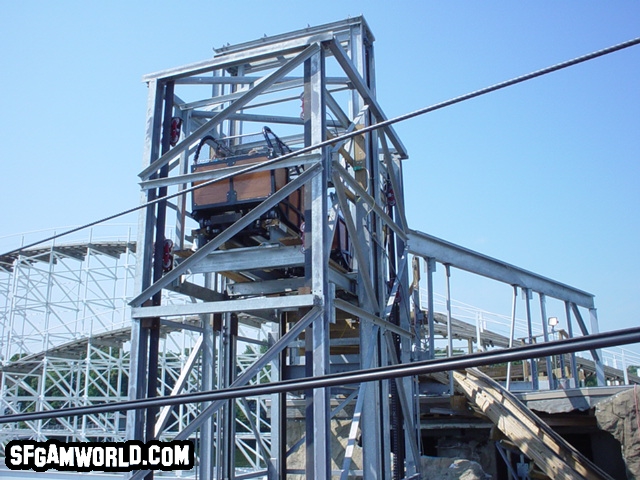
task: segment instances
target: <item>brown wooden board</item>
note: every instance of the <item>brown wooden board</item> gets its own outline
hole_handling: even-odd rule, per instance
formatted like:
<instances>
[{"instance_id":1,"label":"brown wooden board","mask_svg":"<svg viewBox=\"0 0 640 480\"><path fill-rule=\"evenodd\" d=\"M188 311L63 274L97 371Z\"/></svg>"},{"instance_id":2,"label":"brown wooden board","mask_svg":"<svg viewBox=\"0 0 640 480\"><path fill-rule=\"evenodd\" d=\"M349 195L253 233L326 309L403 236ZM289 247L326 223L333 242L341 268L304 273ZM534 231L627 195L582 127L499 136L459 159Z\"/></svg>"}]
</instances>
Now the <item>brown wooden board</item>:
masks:
<instances>
[{"instance_id":1,"label":"brown wooden board","mask_svg":"<svg viewBox=\"0 0 640 480\"><path fill-rule=\"evenodd\" d=\"M260 201L284 186L287 182L287 173L286 168L266 171L240 174L193 191L193 207L199 209L223 207L253 200ZM267 161L267 156L246 156L219 160L198 164L193 167L194 172L217 170L233 166L247 166ZM194 182L195 186L205 182Z\"/></svg>"},{"instance_id":2,"label":"brown wooden board","mask_svg":"<svg viewBox=\"0 0 640 480\"><path fill-rule=\"evenodd\" d=\"M591 480L613 480L609 475L596 466L569 444L513 395L496 382L476 369L467 369L465 373L454 372L454 377L458 386L472 403L497 426L500 430L506 436L550 478L571 478Z\"/></svg>"}]
</instances>

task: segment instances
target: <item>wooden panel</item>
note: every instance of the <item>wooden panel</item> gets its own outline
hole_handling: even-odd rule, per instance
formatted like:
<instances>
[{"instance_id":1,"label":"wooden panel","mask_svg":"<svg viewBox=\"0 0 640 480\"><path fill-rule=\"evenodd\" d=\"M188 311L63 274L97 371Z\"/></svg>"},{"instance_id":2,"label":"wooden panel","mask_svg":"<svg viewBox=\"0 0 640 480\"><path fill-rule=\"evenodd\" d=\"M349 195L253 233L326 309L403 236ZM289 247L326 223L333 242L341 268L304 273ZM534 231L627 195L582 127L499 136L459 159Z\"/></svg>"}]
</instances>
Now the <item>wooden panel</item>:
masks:
<instances>
[{"instance_id":1,"label":"wooden panel","mask_svg":"<svg viewBox=\"0 0 640 480\"><path fill-rule=\"evenodd\" d=\"M193 191L193 205L198 207L208 205L225 203L227 200L227 194L230 189L230 180L224 180L209 186L198 189ZM206 163L208 164L196 165L193 171L196 172L200 172L220 169L228 165L225 164ZM205 182L193 182L194 187Z\"/></svg>"},{"instance_id":2,"label":"wooden panel","mask_svg":"<svg viewBox=\"0 0 640 480\"><path fill-rule=\"evenodd\" d=\"M243 202L264 199L287 183L287 174L285 168L274 171L253 172L234 176L230 179L221 181L194 191L193 196L194 207L218 206L231 205L237 202ZM266 161L267 157L262 156L258 157L247 157L229 161L224 160L199 164L194 167L194 172L217 170L231 166L245 166ZM197 185L204 182L193 182Z\"/></svg>"}]
</instances>

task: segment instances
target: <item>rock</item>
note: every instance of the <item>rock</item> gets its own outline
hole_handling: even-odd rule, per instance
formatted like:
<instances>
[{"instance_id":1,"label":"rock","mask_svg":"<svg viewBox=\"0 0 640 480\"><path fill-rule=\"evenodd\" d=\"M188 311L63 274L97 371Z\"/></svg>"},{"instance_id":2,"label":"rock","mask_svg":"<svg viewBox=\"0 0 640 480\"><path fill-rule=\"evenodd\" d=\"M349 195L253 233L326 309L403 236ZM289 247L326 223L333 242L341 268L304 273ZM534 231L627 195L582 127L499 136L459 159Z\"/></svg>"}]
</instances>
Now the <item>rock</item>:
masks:
<instances>
[{"instance_id":1,"label":"rock","mask_svg":"<svg viewBox=\"0 0 640 480\"><path fill-rule=\"evenodd\" d=\"M612 434L621 444L622 454L626 464L628 480L640 480L640 417L639 413L640 397L640 391L635 387L621 392L614 396L597 404L595 410L595 414L599 428Z\"/></svg>"},{"instance_id":2,"label":"rock","mask_svg":"<svg viewBox=\"0 0 640 480\"><path fill-rule=\"evenodd\" d=\"M422 478L425 480L429 479L450 480L484 480L490 477L483 471L481 466L476 462L464 459L439 457L431 457L421 456L422 470Z\"/></svg>"}]
</instances>

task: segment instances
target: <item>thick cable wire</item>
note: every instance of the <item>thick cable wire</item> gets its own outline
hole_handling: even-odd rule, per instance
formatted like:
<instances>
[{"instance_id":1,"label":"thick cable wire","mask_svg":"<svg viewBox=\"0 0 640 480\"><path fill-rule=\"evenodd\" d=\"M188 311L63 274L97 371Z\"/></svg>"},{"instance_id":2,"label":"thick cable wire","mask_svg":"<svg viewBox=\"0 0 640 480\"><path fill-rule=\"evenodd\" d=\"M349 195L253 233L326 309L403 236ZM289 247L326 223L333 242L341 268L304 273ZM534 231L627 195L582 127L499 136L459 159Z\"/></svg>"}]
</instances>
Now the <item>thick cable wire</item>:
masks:
<instances>
[{"instance_id":1,"label":"thick cable wire","mask_svg":"<svg viewBox=\"0 0 640 480\"><path fill-rule=\"evenodd\" d=\"M505 81L426 107L346 133L338 137L309 146L267 161L209 181L183 189L173 194L167 195L101 219L46 238L7 252L1 256L18 254L28 249L38 245L85 229L154 205L160 202L165 201L237 175L250 172L296 156L311 152L366 133L391 126L394 124L468 100L551 73L640 44L640 37L581 56Z\"/></svg>"},{"instance_id":2,"label":"thick cable wire","mask_svg":"<svg viewBox=\"0 0 640 480\"><path fill-rule=\"evenodd\" d=\"M427 360L324 375L262 384L250 385L176 395L124 401L88 406L74 407L45 411L5 415L0 415L0 424L122 411L137 410L152 407L216 401L286 392L348 385L456 370L554 355L558 355L640 342L640 327L633 328L559 340L542 344L531 344L507 349L482 352L440 359Z\"/></svg>"}]
</instances>

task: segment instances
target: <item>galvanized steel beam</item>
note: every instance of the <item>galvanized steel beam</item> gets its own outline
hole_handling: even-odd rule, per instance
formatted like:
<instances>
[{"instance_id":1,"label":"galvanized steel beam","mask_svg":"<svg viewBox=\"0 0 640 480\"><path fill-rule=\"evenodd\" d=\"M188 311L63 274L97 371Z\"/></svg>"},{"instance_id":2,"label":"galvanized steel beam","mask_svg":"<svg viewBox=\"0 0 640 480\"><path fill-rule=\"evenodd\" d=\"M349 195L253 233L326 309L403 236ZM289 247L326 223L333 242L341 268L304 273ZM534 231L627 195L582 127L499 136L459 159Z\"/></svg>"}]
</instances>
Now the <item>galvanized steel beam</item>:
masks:
<instances>
[{"instance_id":1,"label":"galvanized steel beam","mask_svg":"<svg viewBox=\"0 0 640 480\"><path fill-rule=\"evenodd\" d=\"M569 301L585 308L594 308L594 295L499 260L418 231L410 230L407 235L409 239L407 243L410 253L427 258L434 258L437 262L450 265L454 267L511 285L537 292L553 298Z\"/></svg>"},{"instance_id":2,"label":"galvanized steel beam","mask_svg":"<svg viewBox=\"0 0 640 480\"><path fill-rule=\"evenodd\" d=\"M211 119L177 144L168 152L160 157L139 173L139 177L144 180L148 179L151 175L178 155L186 150L193 143L199 140L211 131L217 125L230 115L240 110L250 102L264 92L280 78L294 69L320 50L319 44L312 44L307 47L299 54L273 73L263 77L263 81L256 84L239 98L232 102L230 105L219 112Z\"/></svg>"}]
</instances>

